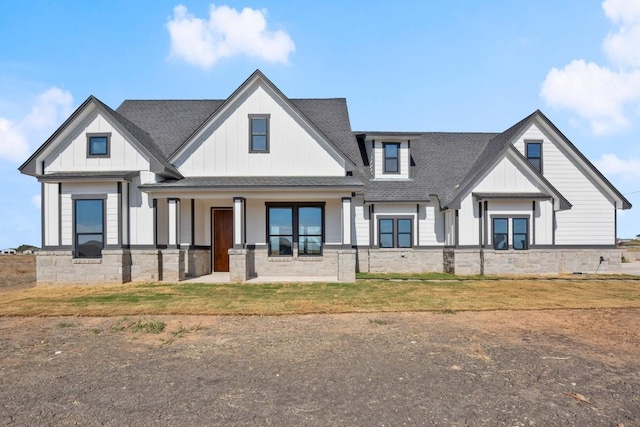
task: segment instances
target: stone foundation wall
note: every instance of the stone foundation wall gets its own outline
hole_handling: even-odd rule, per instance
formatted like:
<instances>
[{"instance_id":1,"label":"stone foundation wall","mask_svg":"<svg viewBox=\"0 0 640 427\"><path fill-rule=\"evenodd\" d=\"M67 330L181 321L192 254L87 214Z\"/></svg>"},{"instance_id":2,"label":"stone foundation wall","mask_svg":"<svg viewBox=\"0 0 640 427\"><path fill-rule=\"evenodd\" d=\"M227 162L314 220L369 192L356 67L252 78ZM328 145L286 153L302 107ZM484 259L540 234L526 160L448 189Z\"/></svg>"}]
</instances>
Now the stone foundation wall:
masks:
<instances>
[{"instance_id":1,"label":"stone foundation wall","mask_svg":"<svg viewBox=\"0 0 640 427\"><path fill-rule=\"evenodd\" d=\"M245 255L247 272L247 278L256 277L292 277L299 276L334 277L340 281L351 282L355 281L356 261L356 251L352 249L325 249L322 256L318 257L269 257L266 249L247 250ZM233 250L230 250L230 258Z\"/></svg>"},{"instance_id":2,"label":"stone foundation wall","mask_svg":"<svg viewBox=\"0 0 640 427\"><path fill-rule=\"evenodd\" d=\"M483 273L483 255L481 249L455 249L454 266L454 273L458 275L470 275L487 274L485 269Z\"/></svg>"},{"instance_id":3,"label":"stone foundation wall","mask_svg":"<svg viewBox=\"0 0 640 427\"><path fill-rule=\"evenodd\" d=\"M162 280L161 267L162 269L162 258L161 251L156 249L143 250L137 249L130 250L131 262L131 280L144 282L157 281Z\"/></svg>"},{"instance_id":4,"label":"stone foundation wall","mask_svg":"<svg viewBox=\"0 0 640 427\"><path fill-rule=\"evenodd\" d=\"M208 274L211 270L210 263L211 260L210 249L190 249L185 252L186 266L186 276L192 278Z\"/></svg>"},{"instance_id":5,"label":"stone foundation wall","mask_svg":"<svg viewBox=\"0 0 640 427\"><path fill-rule=\"evenodd\" d=\"M229 265L230 281L235 282L242 282L246 281L249 277L249 272L248 268L247 257L249 250L245 249L229 249L228 253L229 255Z\"/></svg>"},{"instance_id":6,"label":"stone foundation wall","mask_svg":"<svg viewBox=\"0 0 640 427\"><path fill-rule=\"evenodd\" d=\"M128 250L103 250L101 259L74 259L72 251L39 251L36 257L36 263L37 285L66 284L120 284L131 280L131 258Z\"/></svg>"},{"instance_id":7,"label":"stone foundation wall","mask_svg":"<svg viewBox=\"0 0 640 427\"><path fill-rule=\"evenodd\" d=\"M185 279L186 275L185 264L185 250L177 249L161 249L162 259L162 281L167 282L177 282Z\"/></svg>"},{"instance_id":8,"label":"stone foundation wall","mask_svg":"<svg viewBox=\"0 0 640 427\"><path fill-rule=\"evenodd\" d=\"M486 275L511 274L529 274L552 275L577 272L594 274L599 273L621 273L621 258L622 254L620 250L579 249L541 250L532 249L527 251L518 251L512 250L504 251L484 250L484 271ZM603 262L599 262L601 257L605 258Z\"/></svg>"},{"instance_id":9,"label":"stone foundation wall","mask_svg":"<svg viewBox=\"0 0 640 427\"><path fill-rule=\"evenodd\" d=\"M359 272L380 273L398 272L409 273L438 272L443 272L443 249L388 249L358 249L357 251ZM363 267L367 267L366 271Z\"/></svg>"}]
</instances>

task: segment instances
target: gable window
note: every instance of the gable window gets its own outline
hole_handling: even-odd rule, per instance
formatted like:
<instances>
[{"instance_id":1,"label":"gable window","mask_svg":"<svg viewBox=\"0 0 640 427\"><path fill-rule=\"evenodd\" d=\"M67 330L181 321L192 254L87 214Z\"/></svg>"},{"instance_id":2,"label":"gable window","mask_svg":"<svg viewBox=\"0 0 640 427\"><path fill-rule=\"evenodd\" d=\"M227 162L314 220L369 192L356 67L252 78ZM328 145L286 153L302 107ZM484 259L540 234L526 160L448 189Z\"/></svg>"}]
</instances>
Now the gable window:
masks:
<instances>
[{"instance_id":1,"label":"gable window","mask_svg":"<svg viewBox=\"0 0 640 427\"><path fill-rule=\"evenodd\" d=\"M384 159L384 173L400 173L399 162L399 155L400 143L383 143Z\"/></svg>"},{"instance_id":2,"label":"gable window","mask_svg":"<svg viewBox=\"0 0 640 427\"><path fill-rule=\"evenodd\" d=\"M508 218L494 218L492 224L493 235L492 240L493 244L493 248L497 250L508 250Z\"/></svg>"},{"instance_id":3,"label":"gable window","mask_svg":"<svg viewBox=\"0 0 640 427\"><path fill-rule=\"evenodd\" d=\"M524 250L528 249L528 218L512 218L513 237L512 235L513 243L513 249L518 250Z\"/></svg>"},{"instance_id":4,"label":"gable window","mask_svg":"<svg viewBox=\"0 0 640 427\"><path fill-rule=\"evenodd\" d=\"M542 173L542 142L526 142L526 158L530 163L538 172Z\"/></svg>"},{"instance_id":5,"label":"gable window","mask_svg":"<svg viewBox=\"0 0 640 427\"><path fill-rule=\"evenodd\" d=\"M322 255L322 251L324 236L323 232L324 216L324 206L320 204L273 204L267 206L268 237L267 235L269 256L294 256L294 242L297 242L298 256L317 256Z\"/></svg>"},{"instance_id":6,"label":"gable window","mask_svg":"<svg viewBox=\"0 0 640 427\"><path fill-rule=\"evenodd\" d=\"M250 138L249 145L250 143L249 151L257 153L263 152L265 153L269 152L269 115L249 115L250 127Z\"/></svg>"},{"instance_id":7,"label":"gable window","mask_svg":"<svg viewBox=\"0 0 640 427\"><path fill-rule=\"evenodd\" d=\"M380 218L379 221L378 234L379 248L412 248L412 218Z\"/></svg>"},{"instance_id":8,"label":"gable window","mask_svg":"<svg viewBox=\"0 0 640 427\"><path fill-rule=\"evenodd\" d=\"M74 203L74 246L76 258L100 258L102 249L104 248L104 199L76 199Z\"/></svg>"},{"instance_id":9,"label":"gable window","mask_svg":"<svg viewBox=\"0 0 640 427\"><path fill-rule=\"evenodd\" d=\"M110 134L87 134L87 157L99 157L108 158L110 155Z\"/></svg>"}]
</instances>

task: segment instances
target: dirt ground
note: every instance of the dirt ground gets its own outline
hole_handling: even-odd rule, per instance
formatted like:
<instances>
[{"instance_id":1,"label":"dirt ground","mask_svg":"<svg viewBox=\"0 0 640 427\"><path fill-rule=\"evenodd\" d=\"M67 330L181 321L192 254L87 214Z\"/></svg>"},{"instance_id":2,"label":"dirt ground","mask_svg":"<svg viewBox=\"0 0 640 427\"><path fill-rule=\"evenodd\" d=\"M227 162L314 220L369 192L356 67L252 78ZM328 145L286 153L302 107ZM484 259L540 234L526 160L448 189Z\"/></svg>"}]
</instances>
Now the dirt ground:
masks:
<instances>
[{"instance_id":1,"label":"dirt ground","mask_svg":"<svg viewBox=\"0 0 640 427\"><path fill-rule=\"evenodd\" d=\"M640 426L640 310L552 310L546 311L313 315L272 317L154 316L168 325L161 334L133 332L131 328L117 330L128 322L118 318L0 318L0 425L326 425L561 426Z\"/></svg>"}]
</instances>

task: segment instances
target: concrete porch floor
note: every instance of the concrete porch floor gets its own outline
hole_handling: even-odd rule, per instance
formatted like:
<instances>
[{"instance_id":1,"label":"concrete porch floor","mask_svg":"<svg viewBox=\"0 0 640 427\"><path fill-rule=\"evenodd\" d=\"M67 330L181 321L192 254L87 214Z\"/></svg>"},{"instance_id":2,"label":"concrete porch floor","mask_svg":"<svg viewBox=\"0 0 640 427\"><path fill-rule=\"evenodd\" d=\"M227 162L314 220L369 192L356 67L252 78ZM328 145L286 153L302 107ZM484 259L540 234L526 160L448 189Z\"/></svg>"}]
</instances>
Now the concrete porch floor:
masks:
<instances>
[{"instance_id":1,"label":"concrete porch floor","mask_svg":"<svg viewBox=\"0 0 640 427\"><path fill-rule=\"evenodd\" d=\"M256 277L249 279L246 283L263 283L308 282L338 282L337 276L262 276L260 277ZM227 272L215 272L210 274L184 280L180 283L231 283L230 278L230 274Z\"/></svg>"}]
</instances>

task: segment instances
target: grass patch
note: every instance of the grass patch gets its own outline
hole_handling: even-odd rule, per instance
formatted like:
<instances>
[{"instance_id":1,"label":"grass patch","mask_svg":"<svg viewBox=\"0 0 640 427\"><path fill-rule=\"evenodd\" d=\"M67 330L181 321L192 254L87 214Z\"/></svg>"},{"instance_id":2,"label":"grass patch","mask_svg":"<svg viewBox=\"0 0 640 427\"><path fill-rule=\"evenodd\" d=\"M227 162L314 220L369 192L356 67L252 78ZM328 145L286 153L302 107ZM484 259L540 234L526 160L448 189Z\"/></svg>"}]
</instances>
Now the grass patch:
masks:
<instances>
[{"instance_id":1,"label":"grass patch","mask_svg":"<svg viewBox=\"0 0 640 427\"><path fill-rule=\"evenodd\" d=\"M111 326L111 332L120 332L126 330L136 333L147 333L158 334L164 331L166 325L164 322L146 318L142 318L135 321L126 316L124 316Z\"/></svg>"},{"instance_id":2,"label":"grass patch","mask_svg":"<svg viewBox=\"0 0 640 427\"><path fill-rule=\"evenodd\" d=\"M57 325L58 328L67 328L74 327L78 324L70 322L59 322Z\"/></svg>"},{"instance_id":3,"label":"grass patch","mask_svg":"<svg viewBox=\"0 0 640 427\"><path fill-rule=\"evenodd\" d=\"M116 332L129 328L140 321L139 330L150 330L160 326L144 325L151 320L133 320L127 316L149 316L166 314L241 315L270 315L324 313L474 310L580 308L607 308L640 307L640 282L633 280L593 280L581 277L531 280L512 279L506 280L423 280L407 279L398 281L374 279L362 279L354 283L277 283L255 284L174 284L170 283L132 284L109 286L70 286L38 287L0 293L0 316L124 316L112 326L111 331Z\"/></svg>"}]
</instances>

